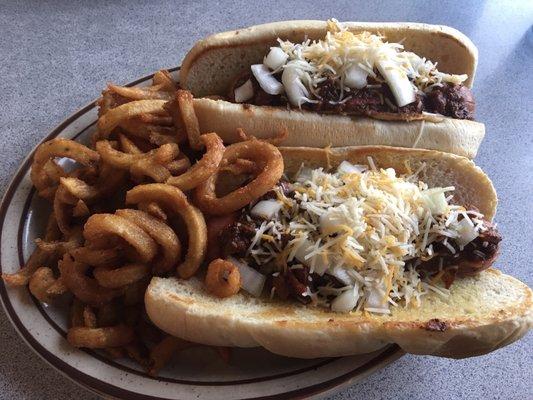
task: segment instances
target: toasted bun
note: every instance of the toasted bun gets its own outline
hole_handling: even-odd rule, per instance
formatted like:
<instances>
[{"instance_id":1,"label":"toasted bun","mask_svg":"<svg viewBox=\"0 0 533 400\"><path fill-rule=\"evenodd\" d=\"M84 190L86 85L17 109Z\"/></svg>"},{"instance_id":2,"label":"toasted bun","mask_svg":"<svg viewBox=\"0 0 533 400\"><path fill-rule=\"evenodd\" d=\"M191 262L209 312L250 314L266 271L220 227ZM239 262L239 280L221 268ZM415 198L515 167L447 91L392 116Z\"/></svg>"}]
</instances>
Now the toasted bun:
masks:
<instances>
[{"instance_id":1,"label":"toasted bun","mask_svg":"<svg viewBox=\"0 0 533 400\"><path fill-rule=\"evenodd\" d=\"M523 336L533 325L532 291L521 282L494 269L490 269L474 277L457 279L452 286L450 296L445 299L433 294L424 297L420 308L393 307L391 315L384 316L358 312L343 314L297 304L253 298L242 293L227 299L219 299L206 293L202 282L197 279L185 281L175 279L153 278L145 297L146 310L152 321L159 327L170 334L192 341L213 345L247 347L262 346L275 353L287 356L306 358L337 356L371 352L390 343L398 343L406 352L458 358L483 354L508 344ZM379 167L394 167L399 173L417 169L425 162L421 178L430 185L455 185L454 201L478 207L489 219L494 215L497 201L495 191L488 177L469 160L453 155L427 150L412 150L382 147L357 147L333 149L281 148L287 176L295 173L302 162L311 167L335 167L343 160L365 164L369 155Z\"/></svg>"},{"instance_id":2,"label":"toasted bun","mask_svg":"<svg viewBox=\"0 0 533 400\"><path fill-rule=\"evenodd\" d=\"M202 132L216 131L228 144L237 141L236 128L242 128L261 138L269 138L285 128L290 132L284 146L337 147L351 145L386 145L411 148L415 147L439 150L473 158L484 136L484 125L478 122L448 118L430 121L390 121L367 118L336 115L325 115L312 112L290 111L281 108L245 106L221 100L195 99L195 108ZM253 64L261 63L270 46L277 45L277 37L301 43L305 38L318 39L326 34L326 21L285 21L255 26L244 29L216 34L198 42L184 59L180 72L180 84L198 97L213 95L226 96L234 79ZM445 26L411 23L366 23L346 22L347 28L354 32L368 31L383 34L388 41L402 42L405 48L438 63L440 71L468 75L467 86L472 86L477 64L477 49L469 39L457 30Z\"/></svg>"},{"instance_id":3,"label":"toasted bun","mask_svg":"<svg viewBox=\"0 0 533 400\"><path fill-rule=\"evenodd\" d=\"M457 280L452 286L450 296L444 300L437 295L426 295L420 308L394 307L390 316L375 315L353 312L345 314L329 312L295 303L285 303L261 300L242 294L224 299L214 297L205 292L202 282L195 278L185 281L172 278L153 278L144 298L148 315L157 326L168 333L187 340L218 346L256 347L261 346L274 353L286 356L302 358L330 357L366 353L379 349L390 343L396 343L408 353L460 358L479 355L495 350L520 338L530 329L533 323L532 291L523 283L494 269L490 269L474 277ZM431 320L439 319L441 330L432 329Z\"/></svg>"},{"instance_id":4,"label":"toasted bun","mask_svg":"<svg viewBox=\"0 0 533 400\"><path fill-rule=\"evenodd\" d=\"M237 104L222 100L214 100L206 98L194 99L194 108L200 124L201 133L216 131L227 144L239 141L236 128L241 128L259 138L263 139L275 136L283 129L287 129L289 133L288 138L283 142L284 146L332 147L378 145L386 145L399 147L432 149L456 154L470 158L474 158L485 134L484 124L475 121L441 118L435 122L425 120L411 121L387 121L369 118L319 114L310 111L288 110L276 107L256 106Z\"/></svg>"}]
</instances>

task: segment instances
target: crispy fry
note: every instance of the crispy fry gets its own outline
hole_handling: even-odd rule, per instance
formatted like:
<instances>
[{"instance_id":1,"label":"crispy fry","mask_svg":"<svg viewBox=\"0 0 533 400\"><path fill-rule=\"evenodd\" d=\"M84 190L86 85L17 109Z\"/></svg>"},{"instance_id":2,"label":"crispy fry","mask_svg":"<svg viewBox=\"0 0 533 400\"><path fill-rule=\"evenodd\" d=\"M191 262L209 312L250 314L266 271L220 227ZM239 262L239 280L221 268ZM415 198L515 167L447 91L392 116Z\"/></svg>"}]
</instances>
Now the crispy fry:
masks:
<instances>
[{"instance_id":1,"label":"crispy fry","mask_svg":"<svg viewBox=\"0 0 533 400\"><path fill-rule=\"evenodd\" d=\"M50 268L46 267L40 267L34 272L29 281L29 289L33 296L39 300L45 303L49 303L53 301L55 297L55 295L47 292L48 288L53 285L56 281L53 272Z\"/></svg>"},{"instance_id":2,"label":"crispy fry","mask_svg":"<svg viewBox=\"0 0 533 400\"><path fill-rule=\"evenodd\" d=\"M157 274L163 273L169 271L178 264L181 254L181 244L177 236L171 228L166 224L142 211L138 210L122 209L124 210L117 210L116 214L133 222L147 232L161 248L163 252L162 258L153 261L153 272Z\"/></svg>"},{"instance_id":3,"label":"crispy fry","mask_svg":"<svg viewBox=\"0 0 533 400\"><path fill-rule=\"evenodd\" d=\"M70 251L70 253L74 259L78 262L87 264L93 266L110 266L118 264L121 261L122 257L120 253L120 248L115 247L113 248L97 249L93 249L86 247L80 247Z\"/></svg>"},{"instance_id":4,"label":"crispy fry","mask_svg":"<svg viewBox=\"0 0 533 400\"><path fill-rule=\"evenodd\" d=\"M138 116L138 120L143 123L145 124L162 127L171 127L173 126L173 122L172 117L167 115L147 114L142 114Z\"/></svg>"},{"instance_id":5,"label":"crispy fry","mask_svg":"<svg viewBox=\"0 0 533 400\"><path fill-rule=\"evenodd\" d=\"M93 274L100 286L107 288L119 288L128 285L148 276L150 269L146 264L128 264L114 269L110 269L105 267L98 267L94 269Z\"/></svg>"},{"instance_id":6,"label":"crispy fry","mask_svg":"<svg viewBox=\"0 0 533 400\"><path fill-rule=\"evenodd\" d=\"M82 302L78 299L74 297L70 310L70 314L69 327L82 327L85 325L83 313L84 311L84 306Z\"/></svg>"},{"instance_id":7,"label":"crispy fry","mask_svg":"<svg viewBox=\"0 0 533 400\"><path fill-rule=\"evenodd\" d=\"M209 264L205 280L206 287L209 292L220 298L230 297L239 292L240 288L240 274L238 269L232 262L221 259L216 259Z\"/></svg>"},{"instance_id":8,"label":"crispy fry","mask_svg":"<svg viewBox=\"0 0 533 400\"><path fill-rule=\"evenodd\" d=\"M77 218L84 217L88 216L90 213L90 211L87 205L84 201L80 199L76 204L73 209L72 212L73 216Z\"/></svg>"},{"instance_id":9,"label":"crispy fry","mask_svg":"<svg viewBox=\"0 0 533 400\"><path fill-rule=\"evenodd\" d=\"M143 202L138 204L138 209L147 213L163 221L167 221L167 216L165 212L163 210L157 203L153 202Z\"/></svg>"},{"instance_id":10,"label":"crispy fry","mask_svg":"<svg viewBox=\"0 0 533 400\"><path fill-rule=\"evenodd\" d=\"M259 140L252 140L233 144L226 148L223 160L222 165L230 164L239 159L251 159L262 166L262 170L252 181L228 194L222 197L218 198L215 189L218 176L218 172L214 174L195 189L195 199L200 208L207 214L216 215L228 214L245 206L260 197L271 189L279 180L283 173L284 166L281 154L277 148L270 144Z\"/></svg>"},{"instance_id":11,"label":"crispy fry","mask_svg":"<svg viewBox=\"0 0 533 400\"><path fill-rule=\"evenodd\" d=\"M185 173L191 166L190 160L184 155L182 154L179 158L165 165L165 166L169 171L172 175L179 175Z\"/></svg>"},{"instance_id":12,"label":"crispy fry","mask_svg":"<svg viewBox=\"0 0 533 400\"><path fill-rule=\"evenodd\" d=\"M150 100L154 99L167 100L171 100L172 96L170 93L162 91L156 90L150 90L150 88L130 87L116 86L118 85L108 84L108 90L126 98L134 100ZM157 89L161 89L160 85Z\"/></svg>"},{"instance_id":13,"label":"crispy fry","mask_svg":"<svg viewBox=\"0 0 533 400\"><path fill-rule=\"evenodd\" d=\"M97 319L95 314L93 310L90 306L85 306L83 310L83 316L84 326L90 328L96 328L97 326Z\"/></svg>"},{"instance_id":14,"label":"crispy fry","mask_svg":"<svg viewBox=\"0 0 533 400\"><path fill-rule=\"evenodd\" d=\"M234 175L240 175L257 174L259 171L259 166L253 161L245 159L236 159L233 163L225 165L220 168L220 172L228 172Z\"/></svg>"},{"instance_id":15,"label":"crispy fry","mask_svg":"<svg viewBox=\"0 0 533 400\"><path fill-rule=\"evenodd\" d=\"M160 91L161 90L163 90L172 92L176 89L177 85L177 84L170 74L167 70L160 70L155 73L153 77L153 85L157 85L161 87Z\"/></svg>"},{"instance_id":16,"label":"crispy fry","mask_svg":"<svg viewBox=\"0 0 533 400\"><path fill-rule=\"evenodd\" d=\"M111 327L96 328L82 327L73 327L68 330L67 337L68 342L75 347L93 348L93 349L125 346L133 341L135 336L134 332L132 328L124 325L119 325Z\"/></svg>"},{"instance_id":17,"label":"crispy fry","mask_svg":"<svg viewBox=\"0 0 533 400\"><path fill-rule=\"evenodd\" d=\"M167 336L150 350L150 355L148 373L153 376L156 376L161 369L167 364L176 352L194 346L192 343L171 336Z\"/></svg>"},{"instance_id":18,"label":"crispy fry","mask_svg":"<svg viewBox=\"0 0 533 400\"><path fill-rule=\"evenodd\" d=\"M119 311L116 302L110 302L112 303L107 303L98 308L97 313L97 326L102 327L112 326L117 324L118 320Z\"/></svg>"},{"instance_id":19,"label":"crispy fry","mask_svg":"<svg viewBox=\"0 0 533 400\"><path fill-rule=\"evenodd\" d=\"M124 134L118 134L120 146L123 152L129 154L140 154L144 153Z\"/></svg>"},{"instance_id":20,"label":"crispy fry","mask_svg":"<svg viewBox=\"0 0 533 400\"><path fill-rule=\"evenodd\" d=\"M64 283L71 292L79 299L85 303L96 306L104 304L110 301L121 294L119 291L101 287L95 279L87 277L85 274L89 267L87 264L80 263L74 260L71 255L67 253L59 263L59 268L61 272L61 276Z\"/></svg>"},{"instance_id":21,"label":"crispy fry","mask_svg":"<svg viewBox=\"0 0 533 400\"><path fill-rule=\"evenodd\" d=\"M55 158L60 158L64 157L72 159L85 166L94 165L99 159L98 153L81 144L74 141L60 138L48 141L40 145L37 149L34 155L34 161L32 165L30 176L33 183L40 195L51 200L59 183L59 178L67 174L54 162L49 162Z\"/></svg>"},{"instance_id":22,"label":"crispy fry","mask_svg":"<svg viewBox=\"0 0 533 400\"><path fill-rule=\"evenodd\" d=\"M146 185L140 185L127 192L126 199L126 204L137 204L143 202L155 202L160 205L163 209L181 217L186 223L189 241L187 253L183 262L178 267L179 276L185 279L190 278L197 270L201 264L205 256L207 240L207 233L205 221L201 212L189 203L185 195L178 189L172 186L164 184L148 184Z\"/></svg>"},{"instance_id":23,"label":"crispy fry","mask_svg":"<svg viewBox=\"0 0 533 400\"><path fill-rule=\"evenodd\" d=\"M200 136L200 141L206 146L206 152L201 160L200 160L186 172L178 176L170 177L165 183L175 186L184 191L192 189L199 185L216 172L224 154L224 146L219 136L215 133L210 133Z\"/></svg>"},{"instance_id":24,"label":"crispy fry","mask_svg":"<svg viewBox=\"0 0 533 400\"><path fill-rule=\"evenodd\" d=\"M200 150L203 146L200 137L200 132L199 123L194 110L193 103L193 96L189 91L179 90L176 93L177 105L181 114L181 118L183 122L188 139L190 147L196 150Z\"/></svg>"},{"instance_id":25,"label":"crispy fry","mask_svg":"<svg viewBox=\"0 0 533 400\"><path fill-rule=\"evenodd\" d=\"M120 105L110 110L100 117L98 121L98 138L105 139L110 135L114 128L118 126L123 121L132 118L141 114L150 113L163 114L167 113L164 107L166 100L139 100Z\"/></svg>"},{"instance_id":26,"label":"crispy fry","mask_svg":"<svg viewBox=\"0 0 533 400\"><path fill-rule=\"evenodd\" d=\"M130 173L132 178L137 182L142 182L143 177L147 176L156 182L164 182L172 176L166 167L162 165L157 163L152 159L148 158L144 158L136 161L130 166Z\"/></svg>"},{"instance_id":27,"label":"crispy fry","mask_svg":"<svg viewBox=\"0 0 533 400\"><path fill-rule=\"evenodd\" d=\"M138 255L140 262L146 263L153 259L157 252L157 245L153 239L142 229L130 221L117 215L109 214L93 214L87 221L84 227L83 235L87 241L96 243L106 241L108 236L117 236L123 239L135 249Z\"/></svg>"},{"instance_id":28,"label":"crispy fry","mask_svg":"<svg viewBox=\"0 0 533 400\"><path fill-rule=\"evenodd\" d=\"M61 232L65 235L70 236L75 228L71 223L73 215L73 210L78 201L76 197L70 194L64 185L60 184L56 191L53 202L53 209L57 220L57 224Z\"/></svg>"},{"instance_id":29,"label":"crispy fry","mask_svg":"<svg viewBox=\"0 0 533 400\"><path fill-rule=\"evenodd\" d=\"M24 286L28 284L31 277L36 270L41 266L45 265L49 265L52 261L56 259L55 254L50 253L37 248L32 254L28 260L25 266L16 272L11 274L2 273L2 279L10 286Z\"/></svg>"}]
</instances>

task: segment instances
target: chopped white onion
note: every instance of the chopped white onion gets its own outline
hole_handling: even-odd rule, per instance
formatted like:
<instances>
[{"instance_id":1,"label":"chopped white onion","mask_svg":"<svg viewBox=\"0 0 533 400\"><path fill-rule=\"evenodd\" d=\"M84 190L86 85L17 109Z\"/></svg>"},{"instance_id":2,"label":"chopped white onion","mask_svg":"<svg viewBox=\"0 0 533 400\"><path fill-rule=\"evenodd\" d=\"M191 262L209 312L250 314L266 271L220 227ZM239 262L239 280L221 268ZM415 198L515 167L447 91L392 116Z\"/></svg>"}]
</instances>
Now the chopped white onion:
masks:
<instances>
[{"instance_id":1,"label":"chopped white onion","mask_svg":"<svg viewBox=\"0 0 533 400\"><path fill-rule=\"evenodd\" d=\"M478 233L475 228L471 221L465 218L457 223L457 232L460 236L455 239L459 246L463 247L469 243L473 240L478 237Z\"/></svg>"},{"instance_id":2,"label":"chopped white onion","mask_svg":"<svg viewBox=\"0 0 533 400\"><path fill-rule=\"evenodd\" d=\"M266 276L260 273L246 264L240 261L233 257L227 257L228 261L232 262L238 269L240 274L241 282L241 286L245 291L258 298L261 294L266 280Z\"/></svg>"},{"instance_id":3,"label":"chopped white onion","mask_svg":"<svg viewBox=\"0 0 533 400\"><path fill-rule=\"evenodd\" d=\"M395 98L398 107L402 107L415 101L415 89L409 80L406 73L402 70L399 65L392 61L391 58L394 58L394 55L385 55L387 56L377 58L377 67L382 76L384 77Z\"/></svg>"},{"instance_id":4,"label":"chopped white onion","mask_svg":"<svg viewBox=\"0 0 533 400\"><path fill-rule=\"evenodd\" d=\"M365 311L371 309L373 313L377 310L383 310L378 312L383 312L385 313L389 311L389 308L387 298L383 293L385 289L384 285L380 285L380 288L373 287L369 288L366 288L367 296L365 304Z\"/></svg>"},{"instance_id":5,"label":"chopped white onion","mask_svg":"<svg viewBox=\"0 0 533 400\"><path fill-rule=\"evenodd\" d=\"M300 74L298 68L293 66L289 66L284 68L282 75L282 82L289 100L293 106L301 107L302 104L308 101L309 92L305 86L302 82L300 78Z\"/></svg>"},{"instance_id":6,"label":"chopped white onion","mask_svg":"<svg viewBox=\"0 0 533 400\"><path fill-rule=\"evenodd\" d=\"M282 84L274 77L273 77L268 68L268 67L263 64L256 64L251 66L251 69L254 76L263 90L267 93L273 95L278 95L284 92L284 88Z\"/></svg>"},{"instance_id":7,"label":"chopped white onion","mask_svg":"<svg viewBox=\"0 0 533 400\"><path fill-rule=\"evenodd\" d=\"M289 57L289 55L284 52L281 48L277 47L271 47L270 51L263 61L266 66L273 70L277 70L285 64Z\"/></svg>"},{"instance_id":8,"label":"chopped white onion","mask_svg":"<svg viewBox=\"0 0 533 400\"><path fill-rule=\"evenodd\" d=\"M272 219L280 210L282 206L281 202L273 199L263 200L258 202L250 211L251 215L259 217L266 219Z\"/></svg>"},{"instance_id":9,"label":"chopped white onion","mask_svg":"<svg viewBox=\"0 0 533 400\"><path fill-rule=\"evenodd\" d=\"M359 66L357 65L352 65L347 69L345 73L345 77L344 81L345 85L351 88L360 89L364 88L367 84L367 80L368 72Z\"/></svg>"},{"instance_id":10,"label":"chopped white onion","mask_svg":"<svg viewBox=\"0 0 533 400\"><path fill-rule=\"evenodd\" d=\"M345 268L340 267L338 267L329 273L333 276L346 285L350 285L353 284L354 280L348 273Z\"/></svg>"},{"instance_id":11,"label":"chopped white onion","mask_svg":"<svg viewBox=\"0 0 533 400\"><path fill-rule=\"evenodd\" d=\"M305 167L302 166L299 171L298 174L295 179L296 182L303 183L308 180L311 180L312 178L312 172L313 170L311 168Z\"/></svg>"},{"instance_id":12,"label":"chopped white onion","mask_svg":"<svg viewBox=\"0 0 533 400\"><path fill-rule=\"evenodd\" d=\"M358 289L359 288L355 287L347 290L338 296L332 301L331 306L332 311L337 312L348 312L352 310L356 307L359 298Z\"/></svg>"},{"instance_id":13,"label":"chopped white onion","mask_svg":"<svg viewBox=\"0 0 533 400\"><path fill-rule=\"evenodd\" d=\"M426 205L430 210L432 214L445 214L448 209L448 204L444 192L440 190L438 191L430 189L423 193L423 199Z\"/></svg>"},{"instance_id":14,"label":"chopped white onion","mask_svg":"<svg viewBox=\"0 0 533 400\"><path fill-rule=\"evenodd\" d=\"M309 261L305 259L305 256L311 251L313 246L311 242L309 240L305 239L301 243L297 243L298 247L295 253L295 258L300 262L307 265Z\"/></svg>"},{"instance_id":15,"label":"chopped white onion","mask_svg":"<svg viewBox=\"0 0 533 400\"><path fill-rule=\"evenodd\" d=\"M234 90L234 92L235 102L240 103L242 103L252 98L254 94L252 82L249 78L245 83Z\"/></svg>"},{"instance_id":16,"label":"chopped white onion","mask_svg":"<svg viewBox=\"0 0 533 400\"><path fill-rule=\"evenodd\" d=\"M343 174L346 173L360 173L358 174L365 172L368 168L367 166L361 165L356 165L351 163L347 161L342 161L340 165L339 165L337 169L339 173Z\"/></svg>"}]
</instances>

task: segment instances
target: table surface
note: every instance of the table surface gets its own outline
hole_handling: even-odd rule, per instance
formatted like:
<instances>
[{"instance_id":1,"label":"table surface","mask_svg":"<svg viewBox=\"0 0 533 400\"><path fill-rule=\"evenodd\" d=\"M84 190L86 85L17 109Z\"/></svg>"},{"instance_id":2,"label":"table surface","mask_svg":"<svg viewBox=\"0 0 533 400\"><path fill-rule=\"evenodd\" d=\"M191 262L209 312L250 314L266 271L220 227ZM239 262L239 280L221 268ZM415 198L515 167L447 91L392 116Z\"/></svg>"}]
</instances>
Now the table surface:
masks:
<instances>
[{"instance_id":1,"label":"table surface","mask_svg":"<svg viewBox=\"0 0 533 400\"><path fill-rule=\"evenodd\" d=\"M533 184L530 174L533 169L532 145L533 35L533 2L521 1L504 2L478 1L476 5L463 1L440 1L429 7L422 2L342 1L272 1L248 0L220 2L185 1L106 2L94 1L20 1L3 1L0 7L0 86L1 90L0 125L2 129L0 144L0 191L4 191L21 161L40 139L71 113L97 97L106 82L125 83L162 68L177 66L195 41L211 33L272 21L292 19L324 19L335 17L340 20L363 21L410 21L449 25L460 30L470 37L479 48L479 62L474 91L478 103L477 119L485 123L487 132L476 162L490 175L499 194L500 205L496 217L504 239L499 268L533 286L532 252ZM533 398L533 334L490 355L464 360L449 360L432 357L406 356L357 385L331 398L337 400L350 398L441 399L515 399ZM68 380L41 361L19 338L5 316L0 311L0 399L48 399L71 398L75 392L78 400L97 398Z\"/></svg>"}]
</instances>

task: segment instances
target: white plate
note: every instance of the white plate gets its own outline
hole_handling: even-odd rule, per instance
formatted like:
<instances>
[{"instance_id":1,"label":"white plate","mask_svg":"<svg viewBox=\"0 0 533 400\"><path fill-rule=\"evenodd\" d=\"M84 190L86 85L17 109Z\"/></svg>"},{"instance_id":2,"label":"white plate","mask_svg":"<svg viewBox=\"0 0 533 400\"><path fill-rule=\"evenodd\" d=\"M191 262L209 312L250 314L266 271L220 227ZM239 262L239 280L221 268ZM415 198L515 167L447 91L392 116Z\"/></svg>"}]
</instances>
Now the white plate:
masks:
<instances>
[{"instance_id":1,"label":"white plate","mask_svg":"<svg viewBox=\"0 0 533 400\"><path fill-rule=\"evenodd\" d=\"M260 349L236 349L232 354L230 365L223 363L220 358L207 348L190 349L179 354L174 362L164 369L158 378L150 377L140 368L127 360L110 360L95 351L73 349L66 341L66 305L43 306L31 297L27 289L7 288L0 278L0 294L4 308L12 323L25 342L45 361L78 384L107 398L154 400L160 399L272 399L317 398L333 393L356 382L400 357L404 353L395 345L367 355L327 359L301 360L281 357ZM17 172L6 192L0 208L0 258L1 272L15 272L27 259L34 247L34 240L42 232L49 209L47 203L36 196L29 177L32 154L30 154ZM94 102L77 112L62 123L42 141L60 136L85 142L94 130L97 119L97 109ZM148 84L150 76L146 76L127 86L142 86ZM178 67L171 72L177 73Z\"/></svg>"}]
</instances>

